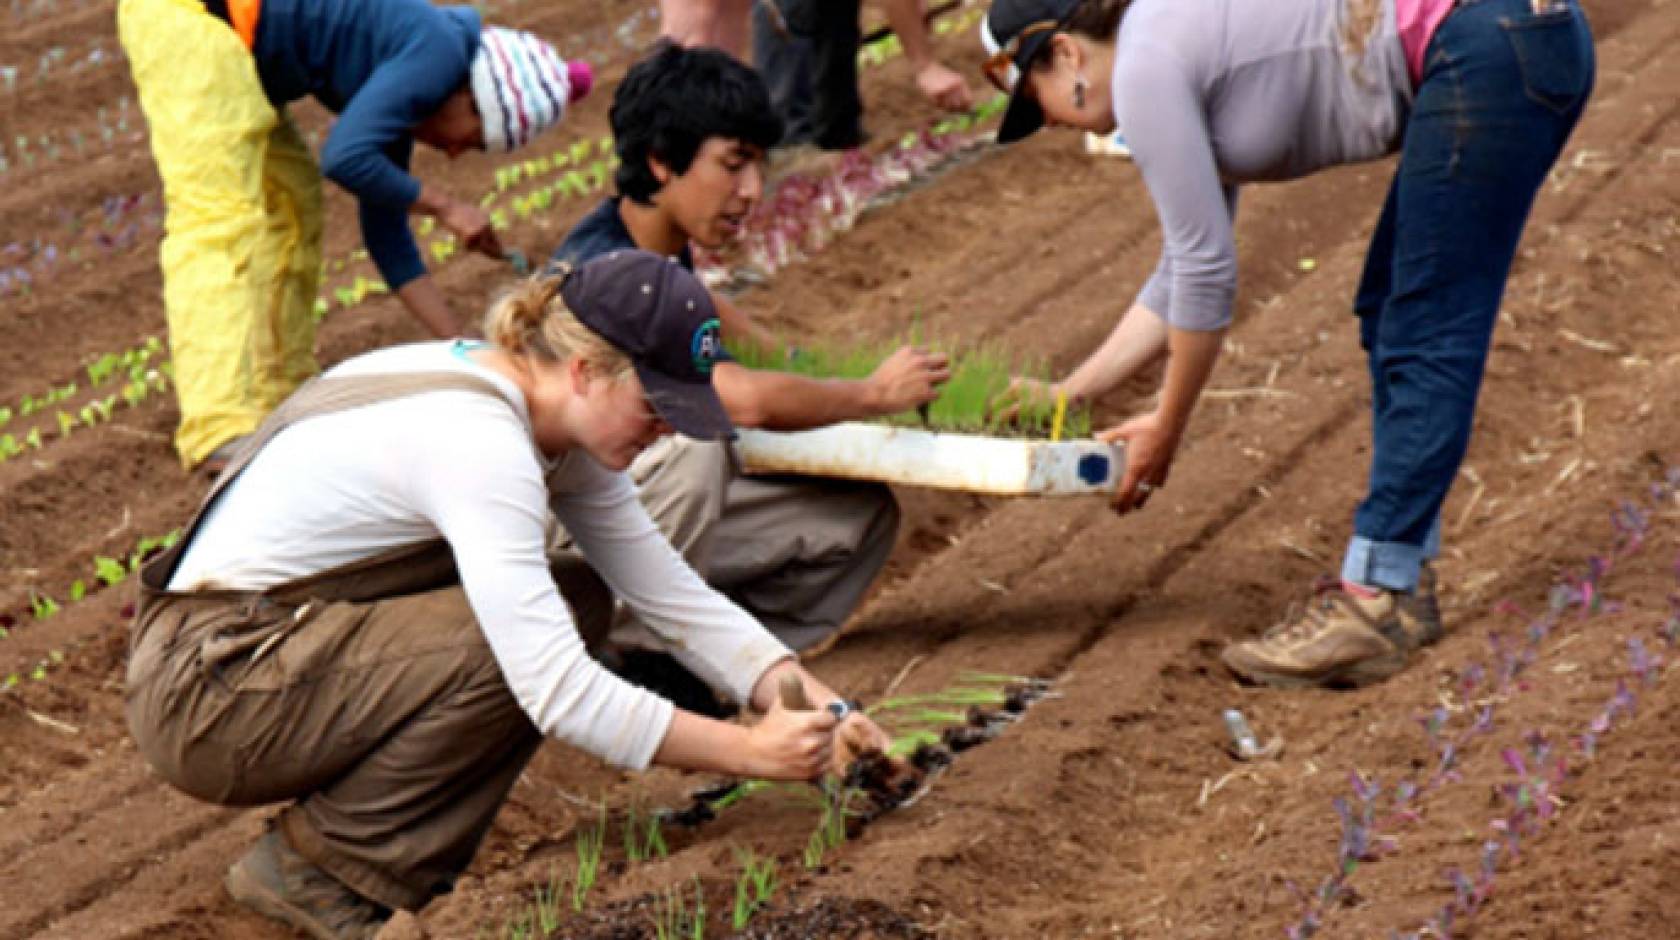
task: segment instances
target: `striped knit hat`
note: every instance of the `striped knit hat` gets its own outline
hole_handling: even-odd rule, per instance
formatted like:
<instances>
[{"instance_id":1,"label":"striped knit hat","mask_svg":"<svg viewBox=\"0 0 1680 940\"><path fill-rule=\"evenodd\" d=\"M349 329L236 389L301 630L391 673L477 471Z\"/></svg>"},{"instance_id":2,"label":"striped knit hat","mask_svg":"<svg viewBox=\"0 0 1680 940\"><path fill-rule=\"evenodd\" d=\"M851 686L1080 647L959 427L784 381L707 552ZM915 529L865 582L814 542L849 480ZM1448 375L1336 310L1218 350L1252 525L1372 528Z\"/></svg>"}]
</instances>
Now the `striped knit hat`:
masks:
<instances>
[{"instance_id":1,"label":"striped knit hat","mask_svg":"<svg viewBox=\"0 0 1680 940\"><path fill-rule=\"evenodd\" d=\"M482 122L486 152L505 152L514 150L560 122L567 105L588 93L593 77L586 62L565 63L549 43L526 31L495 27L484 27L469 76L472 92Z\"/></svg>"}]
</instances>

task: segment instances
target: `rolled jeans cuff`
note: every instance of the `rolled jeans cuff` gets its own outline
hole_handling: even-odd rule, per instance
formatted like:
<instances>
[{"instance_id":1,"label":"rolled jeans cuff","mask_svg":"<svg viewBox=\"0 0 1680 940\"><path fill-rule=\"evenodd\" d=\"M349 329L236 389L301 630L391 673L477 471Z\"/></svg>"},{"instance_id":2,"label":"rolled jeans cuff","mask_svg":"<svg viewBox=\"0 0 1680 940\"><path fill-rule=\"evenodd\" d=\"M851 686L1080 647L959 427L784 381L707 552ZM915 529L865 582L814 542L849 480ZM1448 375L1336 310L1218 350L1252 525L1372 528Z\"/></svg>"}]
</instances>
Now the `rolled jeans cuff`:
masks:
<instances>
[{"instance_id":1,"label":"rolled jeans cuff","mask_svg":"<svg viewBox=\"0 0 1680 940\"><path fill-rule=\"evenodd\" d=\"M1422 547L1392 542L1376 542L1356 535L1350 542L1344 557L1341 576L1346 581L1393 591L1409 592L1415 588L1424 554Z\"/></svg>"},{"instance_id":2,"label":"rolled jeans cuff","mask_svg":"<svg viewBox=\"0 0 1680 940\"><path fill-rule=\"evenodd\" d=\"M1344 559L1341 576L1344 580L1392 591L1409 592L1416 588L1422 563L1435 557L1438 552L1438 537L1431 538L1423 547L1394 542L1378 542L1358 535L1350 540Z\"/></svg>"}]
</instances>

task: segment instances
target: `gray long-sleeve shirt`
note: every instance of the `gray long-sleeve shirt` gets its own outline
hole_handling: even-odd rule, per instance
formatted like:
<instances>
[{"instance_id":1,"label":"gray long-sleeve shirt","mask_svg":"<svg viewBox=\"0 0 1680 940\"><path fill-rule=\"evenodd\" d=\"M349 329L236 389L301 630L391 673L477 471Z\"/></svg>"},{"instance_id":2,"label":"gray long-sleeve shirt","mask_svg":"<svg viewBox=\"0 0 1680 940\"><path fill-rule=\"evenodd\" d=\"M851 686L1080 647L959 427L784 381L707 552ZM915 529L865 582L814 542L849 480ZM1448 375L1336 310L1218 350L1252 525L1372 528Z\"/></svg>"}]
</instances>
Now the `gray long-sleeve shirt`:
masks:
<instances>
[{"instance_id":1,"label":"gray long-sleeve shirt","mask_svg":"<svg viewBox=\"0 0 1680 940\"><path fill-rule=\"evenodd\" d=\"M1394 0L1138 0L1124 15L1117 37L1112 89L1112 108L1155 204L1163 232L1163 257L1137 299L1176 327L1202 331L1222 328L1230 322L1237 275L1233 220L1239 183L1292 179L1329 166L1378 158L1398 148L1413 92L1395 22Z\"/></svg>"}]
</instances>

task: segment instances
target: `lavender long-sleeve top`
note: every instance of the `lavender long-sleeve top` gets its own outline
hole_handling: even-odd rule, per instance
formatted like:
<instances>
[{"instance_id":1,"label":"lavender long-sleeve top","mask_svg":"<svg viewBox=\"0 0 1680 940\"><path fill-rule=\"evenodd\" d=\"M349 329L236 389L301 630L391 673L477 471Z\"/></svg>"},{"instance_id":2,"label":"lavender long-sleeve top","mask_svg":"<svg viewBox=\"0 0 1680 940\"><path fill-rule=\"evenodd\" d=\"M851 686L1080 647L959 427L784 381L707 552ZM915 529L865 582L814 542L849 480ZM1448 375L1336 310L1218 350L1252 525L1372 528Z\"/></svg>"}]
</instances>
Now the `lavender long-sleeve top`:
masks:
<instances>
[{"instance_id":1,"label":"lavender long-sleeve top","mask_svg":"<svg viewBox=\"0 0 1680 940\"><path fill-rule=\"evenodd\" d=\"M1414 91L1396 26L1394 0L1139 0L1124 14L1116 42L1111 105L1155 204L1163 232L1162 258L1137 299L1173 326L1198 331L1221 329L1230 322L1237 275L1233 220L1240 183L1292 179L1329 166L1377 158L1397 150Z\"/></svg>"}]
</instances>

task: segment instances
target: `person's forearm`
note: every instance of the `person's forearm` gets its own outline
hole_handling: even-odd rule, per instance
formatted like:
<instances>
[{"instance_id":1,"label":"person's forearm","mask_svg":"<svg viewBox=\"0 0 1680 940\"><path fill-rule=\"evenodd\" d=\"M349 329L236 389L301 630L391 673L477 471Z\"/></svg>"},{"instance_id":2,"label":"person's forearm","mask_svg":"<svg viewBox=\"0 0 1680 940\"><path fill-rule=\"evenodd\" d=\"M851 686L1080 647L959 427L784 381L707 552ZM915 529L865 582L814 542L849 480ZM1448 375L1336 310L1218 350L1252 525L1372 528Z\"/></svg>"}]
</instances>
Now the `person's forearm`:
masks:
<instances>
[{"instance_id":1,"label":"person's forearm","mask_svg":"<svg viewBox=\"0 0 1680 940\"><path fill-rule=\"evenodd\" d=\"M748 729L736 724L706 718L677 708L665 735L653 758L655 764L676 769L750 777L762 775L763 769L752 765L748 743Z\"/></svg>"},{"instance_id":2,"label":"person's forearm","mask_svg":"<svg viewBox=\"0 0 1680 940\"><path fill-rule=\"evenodd\" d=\"M921 0L879 0L890 27L899 39L906 58L913 70L921 68L934 60Z\"/></svg>"},{"instance_id":3,"label":"person's forearm","mask_svg":"<svg viewBox=\"0 0 1680 940\"><path fill-rule=\"evenodd\" d=\"M1102 345L1059 384L1071 399L1088 401L1106 393L1157 361L1166 353L1168 344L1168 328L1162 317L1141 304L1134 304L1116 325Z\"/></svg>"},{"instance_id":4,"label":"person's forearm","mask_svg":"<svg viewBox=\"0 0 1680 940\"><path fill-rule=\"evenodd\" d=\"M880 412L873 386L862 380L824 380L771 370L750 370L737 364L719 365L714 374L714 384L733 423L738 426L784 431L812 429L841 421L879 416Z\"/></svg>"},{"instance_id":5,"label":"person's forearm","mask_svg":"<svg viewBox=\"0 0 1680 940\"><path fill-rule=\"evenodd\" d=\"M450 338L463 335L462 326L430 274L423 274L399 288L396 294L408 310L435 338Z\"/></svg>"},{"instance_id":6,"label":"person's forearm","mask_svg":"<svg viewBox=\"0 0 1680 940\"><path fill-rule=\"evenodd\" d=\"M1186 426L1220 352L1225 330L1195 331L1170 328L1168 340L1170 350L1158 411L1161 422L1176 435L1181 434Z\"/></svg>"}]
</instances>

